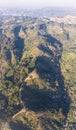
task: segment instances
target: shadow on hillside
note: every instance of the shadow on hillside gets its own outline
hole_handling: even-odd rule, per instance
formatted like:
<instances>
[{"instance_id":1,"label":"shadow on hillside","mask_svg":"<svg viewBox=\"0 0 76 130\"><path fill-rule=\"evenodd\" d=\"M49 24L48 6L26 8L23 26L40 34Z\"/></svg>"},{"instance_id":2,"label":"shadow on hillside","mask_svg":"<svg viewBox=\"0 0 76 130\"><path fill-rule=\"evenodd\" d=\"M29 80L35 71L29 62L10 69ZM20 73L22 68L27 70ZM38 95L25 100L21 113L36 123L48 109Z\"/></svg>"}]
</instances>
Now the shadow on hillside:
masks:
<instances>
[{"instance_id":1,"label":"shadow on hillside","mask_svg":"<svg viewBox=\"0 0 76 130\"><path fill-rule=\"evenodd\" d=\"M37 57L37 59L35 63L35 67L40 78L46 82L49 82L50 86L50 88L49 90L45 89L38 89L38 86L35 84L30 85L32 86L26 86L25 84L24 90L22 92L22 100L24 101L25 105L25 107L34 111L43 111L48 109L53 112L59 111L59 109L61 109L64 116L67 117L67 115L69 111L70 103L70 99L68 95L68 94L65 89L64 78L62 75L60 64L60 61L59 61L62 55L63 47L61 42L51 36L51 35L48 34L43 37L46 39L47 43L48 42L46 46L42 45L39 46L39 49L47 54L48 54L48 56L46 55ZM50 48L54 48L52 49L54 50L50 50ZM52 91L52 87L54 90L56 91ZM49 49L48 44L50 47Z\"/></svg>"},{"instance_id":2,"label":"shadow on hillside","mask_svg":"<svg viewBox=\"0 0 76 130\"><path fill-rule=\"evenodd\" d=\"M51 62L51 59L45 56L39 56L36 61L36 67L37 73L38 73L40 78L45 80L46 82L50 82L51 87L55 88L54 87L65 89L64 88L64 79L61 73L60 66L60 65L57 59L56 60L54 63L55 58L54 60L53 58Z\"/></svg>"},{"instance_id":3,"label":"shadow on hillside","mask_svg":"<svg viewBox=\"0 0 76 130\"><path fill-rule=\"evenodd\" d=\"M9 123L11 130L31 130L31 128L30 128L22 123L23 122L16 121L18 122L10 122L10 125Z\"/></svg>"},{"instance_id":4,"label":"shadow on hillside","mask_svg":"<svg viewBox=\"0 0 76 130\"><path fill-rule=\"evenodd\" d=\"M60 108L61 108L64 115L66 116L67 114L68 113L70 100L67 93L64 91L65 92L61 92L59 93L58 91L54 92L48 91L50 90L42 89L38 89L37 86L33 85L35 86L28 86L30 87L26 86L25 88L22 92L22 99L25 104L25 107L36 112L42 111L49 110L52 112L58 111L56 112L58 112Z\"/></svg>"},{"instance_id":5,"label":"shadow on hillside","mask_svg":"<svg viewBox=\"0 0 76 130\"><path fill-rule=\"evenodd\" d=\"M64 49L62 48L63 46L61 42L55 38L52 35L48 34L43 35L45 39L48 42L49 45L51 45L56 48L55 49L59 49L59 47L60 47L60 49L62 51ZM58 46L60 46L58 47Z\"/></svg>"},{"instance_id":6,"label":"shadow on hillside","mask_svg":"<svg viewBox=\"0 0 76 130\"><path fill-rule=\"evenodd\" d=\"M6 107L7 109L8 103L7 97L0 92L0 119L1 119L3 115L4 117L5 112L4 114Z\"/></svg>"},{"instance_id":7,"label":"shadow on hillside","mask_svg":"<svg viewBox=\"0 0 76 130\"><path fill-rule=\"evenodd\" d=\"M19 25L20 26L16 26L13 31L16 38L17 37L18 37L21 26Z\"/></svg>"},{"instance_id":8,"label":"shadow on hillside","mask_svg":"<svg viewBox=\"0 0 76 130\"><path fill-rule=\"evenodd\" d=\"M52 118L50 121L50 119L46 117L47 118L42 118L41 121L42 125L44 128L44 130L51 130L49 129L53 130L61 130L63 128L62 124L58 121ZM47 121L49 123L44 123ZM56 126L57 126L57 127L56 128ZM57 128L58 126L58 129Z\"/></svg>"},{"instance_id":9,"label":"shadow on hillside","mask_svg":"<svg viewBox=\"0 0 76 130\"><path fill-rule=\"evenodd\" d=\"M40 50L49 55L55 56L54 55L54 54L52 50L50 50L48 46L45 46L41 44L37 47L40 49Z\"/></svg>"},{"instance_id":10,"label":"shadow on hillside","mask_svg":"<svg viewBox=\"0 0 76 130\"><path fill-rule=\"evenodd\" d=\"M20 61L21 58L23 53L24 45L24 40L22 38L18 37L17 36L14 42L13 49L13 51L17 61Z\"/></svg>"}]
</instances>

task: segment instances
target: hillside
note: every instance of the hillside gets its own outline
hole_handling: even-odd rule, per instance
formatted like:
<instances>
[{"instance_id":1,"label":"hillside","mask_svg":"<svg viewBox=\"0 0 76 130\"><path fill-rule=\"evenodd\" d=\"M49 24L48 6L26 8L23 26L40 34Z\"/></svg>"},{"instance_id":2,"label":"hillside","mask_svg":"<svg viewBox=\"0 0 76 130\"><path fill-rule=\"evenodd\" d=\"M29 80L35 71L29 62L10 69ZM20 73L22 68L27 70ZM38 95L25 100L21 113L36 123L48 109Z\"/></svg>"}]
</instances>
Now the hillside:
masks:
<instances>
[{"instance_id":1,"label":"hillside","mask_svg":"<svg viewBox=\"0 0 76 130\"><path fill-rule=\"evenodd\" d=\"M68 130L72 130L76 128L76 97L75 92L76 94L76 72L75 74L76 66L76 16L68 16L61 18L54 17L35 18L26 16L9 16L11 17L6 16L4 19L0 20L0 110L1 130L3 128L11 130L64 130L65 128Z\"/></svg>"}]
</instances>

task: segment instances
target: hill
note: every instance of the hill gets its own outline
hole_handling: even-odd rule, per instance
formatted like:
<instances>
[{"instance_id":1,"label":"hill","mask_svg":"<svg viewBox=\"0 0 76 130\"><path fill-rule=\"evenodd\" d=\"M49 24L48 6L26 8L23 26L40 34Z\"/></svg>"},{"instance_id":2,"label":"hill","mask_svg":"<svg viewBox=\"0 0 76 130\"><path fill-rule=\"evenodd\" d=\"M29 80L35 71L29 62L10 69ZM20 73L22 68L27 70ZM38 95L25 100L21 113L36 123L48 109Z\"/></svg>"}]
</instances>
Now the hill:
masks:
<instances>
[{"instance_id":1,"label":"hill","mask_svg":"<svg viewBox=\"0 0 76 130\"><path fill-rule=\"evenodd\" d=\"M76 72L75 74L76 66L76 38L75 34L76 30L76 24L75 17L71 16L62 18L49 18L45 17L43 18L15 16L10 16L9 18L7 17L1 20L0 33L0 113L1 127L5 127L6 129L13 130L63 130L67 127L67 130L75 129L76 113L76 98L75 94L76 88Z\"/></svg>"}]
</instances>

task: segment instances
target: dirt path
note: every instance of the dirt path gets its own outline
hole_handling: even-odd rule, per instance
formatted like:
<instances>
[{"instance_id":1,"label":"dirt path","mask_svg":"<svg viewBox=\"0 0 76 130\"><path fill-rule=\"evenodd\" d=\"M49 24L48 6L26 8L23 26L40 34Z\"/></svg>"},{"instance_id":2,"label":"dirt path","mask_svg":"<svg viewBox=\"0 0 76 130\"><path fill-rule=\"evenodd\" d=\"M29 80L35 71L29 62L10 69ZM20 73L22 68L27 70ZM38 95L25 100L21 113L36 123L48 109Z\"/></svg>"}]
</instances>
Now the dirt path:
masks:
<instances>
[{"instance_id":1,"label":"dirt path","mask_svg":"<svg viewBox=\"0 0 76 130\"><path fill-rule=\"evenodd\" d=\"M25 113L27 110L23 108L23 109L19 111L19 112L14 115L13 115L12 119L13 119L20 114Z\"/></svg>"}]
</instances>

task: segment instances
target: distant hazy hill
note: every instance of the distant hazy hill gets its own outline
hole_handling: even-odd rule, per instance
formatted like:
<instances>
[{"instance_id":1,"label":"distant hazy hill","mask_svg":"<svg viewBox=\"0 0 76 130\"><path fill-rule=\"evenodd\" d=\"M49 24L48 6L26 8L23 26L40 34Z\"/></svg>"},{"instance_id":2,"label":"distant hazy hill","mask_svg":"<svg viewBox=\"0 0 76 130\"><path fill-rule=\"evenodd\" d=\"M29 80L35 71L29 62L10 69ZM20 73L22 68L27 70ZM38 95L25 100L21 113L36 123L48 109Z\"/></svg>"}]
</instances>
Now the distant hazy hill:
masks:
<instances>
[{"instance_id":1,"label":"distant hazy hill","mask_svg":"<svg viewBox=\"0 0 76 130\"><path fill-rule=\"evenodd\" d=\"M63 7L45 7L47 8L33 9L26 9L22 8L24 9L17 9L19 8L15 9L17 8L12 9L14 8L10 9L3 9L5 10L1 9L0 8L0 13L1 11L0 15L4 14L2 15L9 15L20 16L24 15L23 16L38 17L45 17L43 16L50 17L63 17L70 14L71 15L76 15L76 8L66 7L67 8Z\"/></svg>"}]
</instances>

